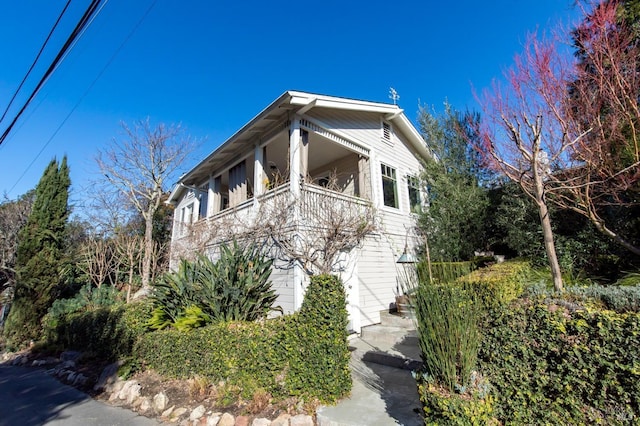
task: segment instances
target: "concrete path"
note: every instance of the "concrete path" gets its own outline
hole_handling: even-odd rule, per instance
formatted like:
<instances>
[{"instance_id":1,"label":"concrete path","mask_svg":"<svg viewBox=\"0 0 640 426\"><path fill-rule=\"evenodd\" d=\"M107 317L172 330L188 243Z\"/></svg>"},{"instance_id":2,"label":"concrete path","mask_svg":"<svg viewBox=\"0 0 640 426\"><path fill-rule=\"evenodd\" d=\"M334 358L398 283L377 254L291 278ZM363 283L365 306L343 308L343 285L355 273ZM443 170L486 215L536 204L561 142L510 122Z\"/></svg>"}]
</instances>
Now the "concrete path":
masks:
<instances>
[{"instance_id":1,"label":"concrete path","mask_svg":"<svg viewBox=\"0 0 640 426\"><path fill-rule=\"evenodd\" d=\"M0 426L7 426L24 425L79 426L83 425L90 426L145 426L160 425L157 421L140 416L136 413L122 408L108 406L92 399L85 394L73 388L59 382L40 369L0 365Z\"/></svg>"},{"instance_id":2,"label":"concrete path","mask_svg":"<svg viewBox=\"0 0 640 426\"><path fill-rule=\"evenodd\" d=\"M420 368L420 352L412 325L409 321L406 326L398 327L394 325L375 325L363 330L362 336L350 340L350 346L352 351L351 364L353 387L350 397L341 401L336 406L320 407L317 412L318 426L390 426L394 425L419 426L424 424L421 414L422 406L418 396L416 383L410 370Z\"/></svg>"}]
</instances>

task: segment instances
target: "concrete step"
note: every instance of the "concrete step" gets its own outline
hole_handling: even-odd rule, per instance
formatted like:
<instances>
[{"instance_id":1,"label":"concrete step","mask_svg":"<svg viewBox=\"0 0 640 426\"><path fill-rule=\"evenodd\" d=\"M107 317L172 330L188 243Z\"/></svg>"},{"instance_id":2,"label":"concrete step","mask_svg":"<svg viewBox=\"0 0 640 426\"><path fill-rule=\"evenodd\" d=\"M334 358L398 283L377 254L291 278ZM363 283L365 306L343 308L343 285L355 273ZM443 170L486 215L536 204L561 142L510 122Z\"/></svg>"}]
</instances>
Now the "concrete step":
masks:
<instances>
[{"instance_id":1,"label":"concrete step","mask_svg":"<svg viewBox=\"0 0 640 426\"><path fill-rule=\"evenodd\" d=\"M402 327L378 324L376 325L369 326L361 328L361 338L391 345L398 343L398 342L413 343L417 344L417 333L415 329L409 329Z\"/></svg>"},{"instance_id":2,"label":"concrete step","mask_svg":"<svg viewBox=\"0 0 640 426\"><path fill-rule=\"evenodd\" d=\"M388 326L399 327L407 329L416 329L414 319L408 316L404 316L397 313L392 313L387 310L380 311L380 325Z\"/></svg>"},{"instance_id":3,"label":"concrete step","mask_svg":"<svg viewBox=\"0 0 640 426\"><path fill-rule=\"evenodd\" d=\"M379 325L374 325L362 329L361 337L350 340L349 344L352 351L352 355L360 360L406 370L419 370L422 366L421 355L418 338L415 330L408 330L396 327L392 327Z\"/></svg>"}]
</instances>

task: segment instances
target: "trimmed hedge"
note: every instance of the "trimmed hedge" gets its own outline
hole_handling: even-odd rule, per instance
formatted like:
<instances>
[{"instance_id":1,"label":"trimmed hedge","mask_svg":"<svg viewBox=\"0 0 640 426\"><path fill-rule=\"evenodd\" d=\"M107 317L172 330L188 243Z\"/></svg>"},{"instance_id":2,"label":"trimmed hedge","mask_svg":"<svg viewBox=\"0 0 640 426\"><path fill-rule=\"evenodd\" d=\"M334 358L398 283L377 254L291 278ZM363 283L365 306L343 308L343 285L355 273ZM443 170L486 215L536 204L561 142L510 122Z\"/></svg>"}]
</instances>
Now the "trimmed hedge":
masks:
<instances>
[{"instance_id":1,"label":"trimmed hedge","mask_svg":"<svg viewBox=\"0 0 640 426\"><path fill-rule=\"evenodd\" d=\"M137 302L125 305L118 305L111 307L100 307L95 309L59 316L47 331L47 342L68 349L73 349L92 353L103 360L112 361L131 356L134 345L137 340L146 330L145 324L151 314L151 305L147 302Z\"/></svg>"},{"instance_id":2,"label":"trimmed hedge","mask_svg":"<svg viewBox=\"0 0 640 426\"><path fill-rule=\"evenodd\" d=\"M581 310L571 312L562 306L520 301L494 315L485 327L483 344L479 353L480 367L492 384L492 393L496 400L494 415L506 424L637 424L640 420L640 321L640 315L633 313L619 314L611 311Z\"/></svg>"},{"instance_id":3,"label":"trimmed hedge","mask_svg":"<svg viewBox=\"0 0 640 426\"><path fill-rule=\"evenodd\" d=\"M456 280L457 283L470 285L485 307L492 308L505 305L517 298L523 293L526 278L531 272L531 266L528 261L520 260L512 260L507 262L497 263L484 268L478 269Z\"/></svg>"},{"instance_id":4,"label":"trimmed hedge","mask_svg":"<svg viewBox=\"0 0 640 426\"><path fill-rule=\"evenodd\" d=\"M164 376L185 379L200 375L215 383L221 381L235 385L240 389L242 397L249 398L258 389L266 391L276 398L283 398L291 395L330 403L350 392L351 384L346 326L347 322L346 299L342 282L336 277L324 275L312 277L300 312L290 316L277 318L260 323L238 322L223 322L188 331L162 330L144 335L136 347L136 353L144 363Z\"/></svg>"}]
</instances>

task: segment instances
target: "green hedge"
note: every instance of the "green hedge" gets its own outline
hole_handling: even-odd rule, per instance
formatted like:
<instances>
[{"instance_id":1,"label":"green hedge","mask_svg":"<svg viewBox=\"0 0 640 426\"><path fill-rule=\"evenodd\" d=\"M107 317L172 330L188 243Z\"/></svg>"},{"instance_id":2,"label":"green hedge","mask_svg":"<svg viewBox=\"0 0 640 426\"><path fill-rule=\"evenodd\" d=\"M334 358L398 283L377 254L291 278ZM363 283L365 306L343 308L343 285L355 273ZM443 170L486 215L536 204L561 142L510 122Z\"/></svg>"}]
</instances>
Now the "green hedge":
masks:
<instances>
[{"instance_id":1,"label":"green hedge","mask_svg":"<svg viewBox=\"0 0 640 426\"><path fill-rule=\"evenodd\" d=\"M146 328L145 324L150 315L151 305L146 302L137 302L131 304L108 307L100 307L85 311L59 316L56 321L51 323L46 331L48 343L68 349L73 349L91 353L104 360L113 361L131 356L134 345L138 338L144 333Z\"/></svg>"},{"instance_id":2,"label":"green hedge","mask_svg":"<svg viewBox=\"0 0 640 426\"><path fill-rule=\"evenodd\" d=\"M640 418L640 315L634 313L619 314L611 311L581 310L572 312L557 304L547 304L520 301L505 309L496 312L484 329L484 340L479 353L480 367L490 381L496 402L494 415L505 424L638 424Z\"/></svg>"},{"instance_id":3,"label":"green hedge","mask_svg":"<svg viewBox=\"0 0 640 426\"><path fill-rule=\"evenodd\" d=\"M458 279L457 283L469 284L480 299L485 307L491 308L505 305L520 296L523 292L527 276L531 274L531 267L529 261L519 260L512 260L507 262L497 263L487 267L476 270Z\"/></svg>"},{"instance_id":4,"label":"green hedge","mask_svg":"<svg viewBox=\"0 0 640 426\"><path fill-rule=\"evenodd\" d=\"M250 397L258 389L265 390L278 399L293 395L329 403L349 393L351 385L350 373L348 368L349 354L346 338L347 315L345 295L342 282L335 277L329 276L312 277L300 312L290 316L273 319L261 323L233 322L219 323L188 331L164 330L146 334L137 344L136 353L144 364L165 376L185 379L200 375L215 383L222 381L238 386L243 397Z\"/></svg>"}]
</instances>

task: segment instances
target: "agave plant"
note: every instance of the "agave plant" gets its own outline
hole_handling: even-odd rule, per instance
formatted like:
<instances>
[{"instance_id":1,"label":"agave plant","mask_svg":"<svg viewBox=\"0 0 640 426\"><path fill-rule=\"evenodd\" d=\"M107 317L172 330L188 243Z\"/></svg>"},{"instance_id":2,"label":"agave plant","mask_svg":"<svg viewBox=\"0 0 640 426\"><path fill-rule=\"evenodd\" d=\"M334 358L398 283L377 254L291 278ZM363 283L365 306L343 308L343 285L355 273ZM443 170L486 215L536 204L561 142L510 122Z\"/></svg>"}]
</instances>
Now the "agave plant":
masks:
<instances>
[{"instance_id":1,"label":"agave plant","mask_svg":"<svg viewBox=\"0 0 640 426\"><path fill-rule=\"evenodd\" d=\"M202 288L199 278L199 268L198 261L194 262L189 262L183 259L180 263L177 271L165 274L155 283L153 292L151 298L155 307L152 313L152 316L148 322L148 326L152 329L162 329L170 325L175 324L178 319L188 307L194 305L194 301L198 298L198 293Z\"/></svg>"},{"instance_id":2,"label":"agave plant","mask_svg":"<svg viewBox=\"0 0 640 426\"><path fill-rule=\"evenodd\" d=\"M181 261L178 271L167 274L156 284L153 299L156 307L148 324L151 329L161 329L171 325L181 329L195 328L216 321L253 321L266 317L271 310L282 310L272 306L278 296L271 287L269 279L273 261L262 256L254 246L242 247L235 242L231 247L225 245L221 246L221 255L219 260L215 263L205 256L198 257L194 262Z\"/></svg>"}]
</instances>

